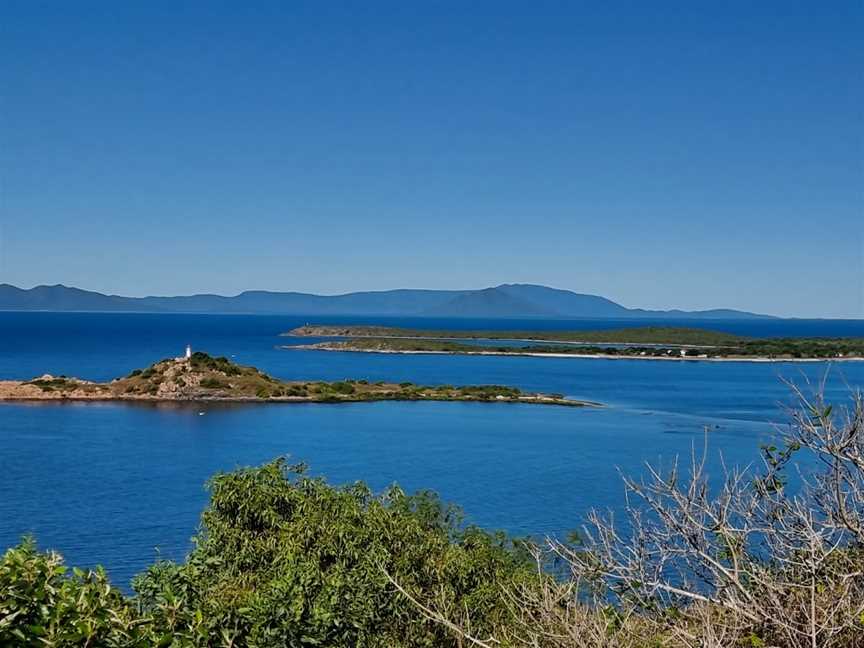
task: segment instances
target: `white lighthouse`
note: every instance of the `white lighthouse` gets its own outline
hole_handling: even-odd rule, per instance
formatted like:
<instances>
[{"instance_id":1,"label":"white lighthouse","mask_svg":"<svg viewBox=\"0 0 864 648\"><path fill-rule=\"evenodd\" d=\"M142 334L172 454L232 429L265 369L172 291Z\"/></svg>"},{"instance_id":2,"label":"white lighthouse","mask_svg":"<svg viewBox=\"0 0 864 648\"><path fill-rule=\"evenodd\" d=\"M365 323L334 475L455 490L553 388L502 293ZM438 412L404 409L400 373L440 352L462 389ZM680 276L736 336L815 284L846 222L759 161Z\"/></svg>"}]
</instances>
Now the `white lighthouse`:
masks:
<instances>
[{"instance_id":1,"label":"white lighthouse","mask_svg":"<svg viewBox=\"0 0 864 648\"><path fill-rule=\"evenodd\" d=\"M192 354L191 345L187 344L186 346L185 355L185 359L188 360L190 359Z\"/></svg>"}]
</instances>

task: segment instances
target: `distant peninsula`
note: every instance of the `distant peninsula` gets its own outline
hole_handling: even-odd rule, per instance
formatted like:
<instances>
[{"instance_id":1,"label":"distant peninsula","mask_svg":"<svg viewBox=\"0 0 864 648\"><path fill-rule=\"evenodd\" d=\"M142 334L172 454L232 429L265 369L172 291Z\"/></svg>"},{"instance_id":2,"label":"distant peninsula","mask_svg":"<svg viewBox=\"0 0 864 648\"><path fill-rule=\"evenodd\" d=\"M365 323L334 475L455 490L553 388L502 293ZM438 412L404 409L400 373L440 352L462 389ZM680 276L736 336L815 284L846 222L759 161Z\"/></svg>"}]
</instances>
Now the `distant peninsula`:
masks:
<instances>
[{"instance_id":1,"label":"distant peninsula","mask_svg":"<svg viewBox=\"0 0 864 648\"><path fill-rule=\"evenodd\" d=\"M287 345L282 348L391 353L439 353L481 355L518 355L562 357L654 359L661 360L823 361L828 360L864 360L864 338L754 338L695 328L654 326L592 331L565 331L531 330L506 331L490 330L429 330L361 325L304 325L282 335L326 339L306 345Z\"/></svg>"},{"instance_id":2,"label":"distant peninsula","mask_svg":"<svg viewBox=\"0 0 864 648\"><path fill-rule=\"evenodd\" d=\"M190 401L318 403L341 403L379 401L460 401L539 404L567 406L597 406L597 403L569 399L560 394L526 393L516 388L497 385L455 386L449 385L423 386L408 382L395 383L349 380L333 382L311 381L281 381L252 367L238 365L223 357L213 357L201 351L182 357L162 360L145 369L132 371L128 376L105 383L94 382L62 376L45 375L28 381L0 381L0 401Z\"/></svg>"},{"instance_id":3,"label":"distant peninsula","mask_svg":"<svg viewBox=\"0 0 864 648\"><path fill-rule=\"evenodd\" d=\"M649 310L628 308L605 297L530 284L507 284L475 290L430 290L406 289L347 293L339 295L319 295L296 292L247 291L234 296L203 294L184 296L129 297L104 294L61 285L43 286L23 289L7 284L0 284L0 311L119 312L162 313L200 313L309 315L498 318L544 318L685 319L742 319L765 318L769 316L729 309L691 311L677 310Z\"/></svg>"}]
</instances>

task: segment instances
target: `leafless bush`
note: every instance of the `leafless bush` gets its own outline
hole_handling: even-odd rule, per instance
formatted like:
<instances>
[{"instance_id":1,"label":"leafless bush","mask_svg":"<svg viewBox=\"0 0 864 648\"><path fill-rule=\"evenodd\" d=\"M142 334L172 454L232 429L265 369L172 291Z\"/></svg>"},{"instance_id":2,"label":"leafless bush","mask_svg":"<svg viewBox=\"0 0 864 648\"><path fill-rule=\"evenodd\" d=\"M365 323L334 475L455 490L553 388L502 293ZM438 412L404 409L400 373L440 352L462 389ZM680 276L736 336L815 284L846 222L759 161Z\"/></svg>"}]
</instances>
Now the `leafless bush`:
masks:
<instances>
[{"instance_id":1,"label":"leafless bush","mask_svg":"<svg viewBox=\"0 0 864 648\"><path fill-rule=\"evenodd\" d=\"M791 414L789 425L781 430L783 446L763 448L763 465L757 469L722 467L722 474L711 478L706 467L707 447L692 454L686 468L676 460L666 469L648 465L643 479L625 478L626 506L621 521L611 514L591 513L580 544L549 539L543 547L533 547L538 579L502 590L502 604L509 607L513 621L493 638L478 640L467 633L465 613L456 623L442 602L428 602L423 610L431 618L447 624L464 645L551 648L594 646L660 646L718 648L734 646L798 648L845 648L864 645L864 398L854 393L849 406L838 412L825 403L821 388L811 398L796 389L799 405ZM552 578L542 567L554 560L566 567L566 578Z\"/></svg>"},{"instance_id":2,"label":"leafless bush","mask_svg":"<svg viewBox=\"0 0 864 648\"><path fill-rule=\"evenodd\" d=\"M859 393L853 396L851 408L837 414L825 403L821 392L809 400L799 391L800 404L784 434L785 448L764 448L764 469L757 471L724 468L721 484L712 486L705 468L707 451L693 455L686 471L676 463L664 470L648 465L646 479L625 479L627 500L625 532L610 515L591 513L584 548L551 541L550 549L569 564L573 579L603 584L618 609L638 614L678 644L686 646L729 646L745 640L754 645L774 645L792 648L860 645L864 607L864 553L861 548L864 499L864 404ZM800 470L800 484L793 490L787 483L788 470L817 463L818 471Z\"/></svg>"}]
</instances>

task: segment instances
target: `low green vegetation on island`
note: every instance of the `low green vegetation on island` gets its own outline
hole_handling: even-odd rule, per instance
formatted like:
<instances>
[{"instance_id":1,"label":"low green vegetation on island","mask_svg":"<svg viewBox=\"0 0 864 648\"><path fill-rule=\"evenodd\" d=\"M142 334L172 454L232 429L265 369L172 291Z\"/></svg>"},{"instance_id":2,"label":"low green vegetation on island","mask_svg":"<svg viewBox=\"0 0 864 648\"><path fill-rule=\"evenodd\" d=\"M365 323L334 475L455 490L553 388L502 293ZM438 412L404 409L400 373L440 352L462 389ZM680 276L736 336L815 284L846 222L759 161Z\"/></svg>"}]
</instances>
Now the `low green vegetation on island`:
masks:
<instances>
[{"instance_id":1,"label":"low green vegetation on island","mask_svg":"<svg viewBox=\"0 0 864 648\"><path fill-rule=\"evenodd\" d=\"M98 391L99 387L95 384L63 376L56 377L46 376L45 377L37 378L27 382L26 384L35 386L45 392L62 392L79 390L83 390L93 392Z\"/></svg>"},{"instance_id":2,"label":"low green vegetation on island","mask_svg":"<svg viewBox=\"0 0 864 648\"><path fill-rule=\"evenodd\" d=\"M423 386L410 382L391 382L346 379L342 381L282 381L252 367L238 365L223 357L214 357L197 351L188 358L165 359L146 368L132 371L128 376L103 384L64 377L45 376L26 382L0 381L0 400L41 400L61 398L87 400L209 400L307 402L418 401L474 401L548 404L570 406L582 406L590 403L568 399L562 395L524 392L517 388L499 385L456 386L452 385Z\"/></svg>"},{"instance_id":3,"label":"low green vegetation on island","mask_svg":"<svg viewBox=\"0 0 864 648\"><path fill-rule=\"evenodd\" d=\"M785 360L808 359L847 359L864 358L864 338L753 338L693 328L646 327L598 331L450 331L420 330L371 326L316 326L308 325L289 332L291 336L334 338L302 347L329 350L357 351L480 354L520 354L682 359L768 359ZM507 345L493 344L495 340L515 342ZM470 343L484 339L488 344Z\"/></svg>"},{"instance_id":4,"label":"low green vegetation on island","mask_svg":"<svg viewBox=\"0 0 864 648\"><path fill-rule=\"evenodd\" d=\"M864 468L859 451L864 444L864 402L858 397L851 408L833 410L817 395L806 400L790 422L780 447L762 447L762 468L708 477L703 459L694 456L692 466L650 469L645 479L626 480L627 505L619 515L590 513L578 538L537 541L515 539L462 524L459 512L426 491L411 496L394 486L377 495L361 482L335 487L282 460L215 476L209 484L210 497L189 555L182 562L158 561L133 579L131 595L112 587L104 570L67 570L59 554L39 551L31 539L7 550L0 560L0 646L135 648L151 647L200 648L351 646L370 648L598 648L858 648L864 632ZM820 456L815 473L804 487L787 485L812 454Z\"/></svg>"},{"instance_id":5,"label":"low green vegetation on island","mask_svg":"<svg viewBox=\"0 0 864 648\"><path fill-rule=\"evenodd\" d=\"M714 345L735 344L743 338L727 333L694 328L652 326L590 331L573 330L569 331L537 330L430 330L364 325L313 325L309 324L292 330L282 335L303 337L388 338L409 338L487 340L516 340L603 343L681 344L707 346Z\"/></svg>"}]
</instances>

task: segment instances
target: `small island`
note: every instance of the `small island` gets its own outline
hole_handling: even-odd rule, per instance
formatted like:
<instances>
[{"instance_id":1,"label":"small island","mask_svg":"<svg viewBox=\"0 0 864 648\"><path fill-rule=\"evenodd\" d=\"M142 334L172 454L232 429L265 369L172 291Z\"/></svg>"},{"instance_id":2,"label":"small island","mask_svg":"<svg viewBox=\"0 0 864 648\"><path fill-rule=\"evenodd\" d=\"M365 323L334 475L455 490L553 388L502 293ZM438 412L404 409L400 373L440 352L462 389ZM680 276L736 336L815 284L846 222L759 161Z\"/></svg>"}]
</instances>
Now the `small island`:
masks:
<instances>
[{"instance_id":1,"label":"small island","mask_svg":"<svg viewBox=\"0 0 864 648\"><path fill-rule=\"evenodd\" d=\"M128 376L101 383L63 376L46 375L27 381L0 381L0 401L212 401L237 402L338 403L380 401L461 401L540 404L566 406L599 406L595 403L569 399L560 394L526 393L516 388L498 385L454 386L450 385L422 386L409 382L393 383L380 381L350 380L332 382L314 381L281 381L253 367L237 365L224 357L214 357L202 352L187 352L186 356L162 360L145 369L132 371Z\"/></svg>"},{"instance_id":2,"label":"small island","mask_svg":"<svg viewBox=\"0 0 864 648\"><path fill-rule=\"evenodd\" d=\"M287 345L282 348L387 353L433 353L479 355L515 355L617 359L745 361L801 361L864 360L864 338L753 338L697 328L652 326L596 331L514 331L428 330L359 325L307 325L282 334L294 337L332 338L306 345Z\"/></svg>"}]
</instances>

